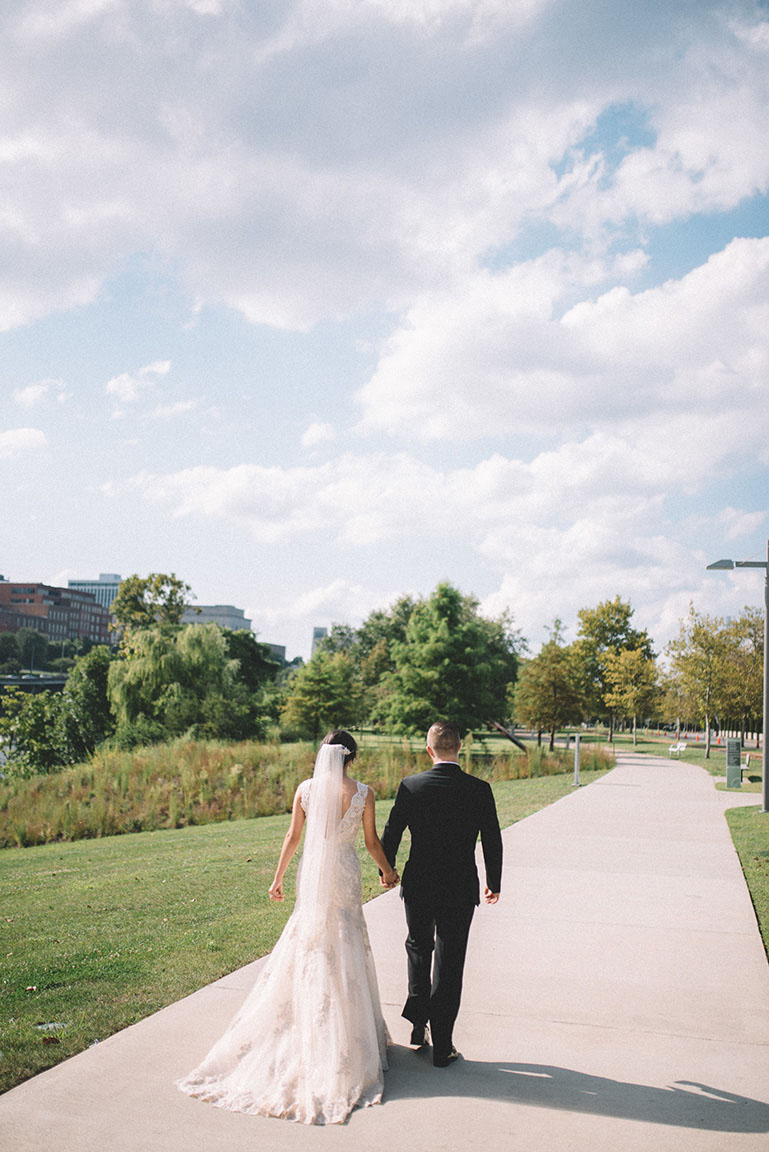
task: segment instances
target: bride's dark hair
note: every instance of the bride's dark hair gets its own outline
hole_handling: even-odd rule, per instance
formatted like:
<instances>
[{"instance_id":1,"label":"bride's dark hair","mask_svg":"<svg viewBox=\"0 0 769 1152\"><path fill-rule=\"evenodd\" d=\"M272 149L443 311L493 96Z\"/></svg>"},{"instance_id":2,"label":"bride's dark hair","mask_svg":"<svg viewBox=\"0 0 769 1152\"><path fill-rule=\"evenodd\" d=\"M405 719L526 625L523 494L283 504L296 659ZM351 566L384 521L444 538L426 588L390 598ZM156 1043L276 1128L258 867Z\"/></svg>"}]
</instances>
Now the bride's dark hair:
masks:
<instances>
[{"instance_id":1,"label":"bride's dark hair","mask_svg":"<svg viewBox=\"0 0 769 1152\"><path fill-rule=\"evenodd\" d=\"M352 735L345 730L337 729L332 729L324 738L321 743L342 745L347 751L344 762L344 766L347 767L355 759L358 749L357 743Z\"/></svg>"}]
</instances>

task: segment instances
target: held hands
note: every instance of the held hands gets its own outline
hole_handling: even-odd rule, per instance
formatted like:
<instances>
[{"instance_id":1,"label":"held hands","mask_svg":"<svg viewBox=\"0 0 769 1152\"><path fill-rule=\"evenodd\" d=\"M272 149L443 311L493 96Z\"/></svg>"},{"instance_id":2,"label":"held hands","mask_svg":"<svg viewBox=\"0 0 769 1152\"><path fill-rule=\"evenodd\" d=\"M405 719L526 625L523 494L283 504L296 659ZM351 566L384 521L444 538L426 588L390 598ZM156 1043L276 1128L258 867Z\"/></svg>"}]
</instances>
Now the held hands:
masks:
<instances>
[{"instance_id":1,"label":"held hands","mask_svg":"<svg viewBox=\"0 0 769 1152\"><path fill-rule=\"evenodd\" d=\"M399 875L396 869L389 869L388 871L384 872L380 875L380 885L388 890L398 885L399 881Z\"/></svg>"},{"instance_id":2,"label":"held hands","mask_svg":"<svg viewBox=\"0 0 769 1152\"><path fill-rule=\"evenodd\" d=\"M487 886L484 891L484 899L487 904L496 904L499 900L499 893L492 893Z\"/></svg>"}]
</instances>

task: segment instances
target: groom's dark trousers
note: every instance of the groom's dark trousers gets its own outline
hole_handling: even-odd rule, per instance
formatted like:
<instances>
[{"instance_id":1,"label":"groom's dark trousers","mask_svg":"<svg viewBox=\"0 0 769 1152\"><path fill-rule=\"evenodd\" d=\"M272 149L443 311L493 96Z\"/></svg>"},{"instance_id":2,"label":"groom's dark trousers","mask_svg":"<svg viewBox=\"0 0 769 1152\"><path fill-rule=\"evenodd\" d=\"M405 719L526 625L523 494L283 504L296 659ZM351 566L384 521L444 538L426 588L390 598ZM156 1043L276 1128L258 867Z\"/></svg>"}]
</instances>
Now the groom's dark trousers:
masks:
<instances>
[{"instance_id":1,"label":"groom's dark trousers","mask_svg":"<svg viewBox=\"0 0 769 1152\"><path fill-rule=\"evenodd\" d=\"M475 907L480 901L480 886L475 860L475 847L480 834L484 858L487 888L496 893L501 890L502 844L492 791L489 784L463 772L457 763L437 762L429 771L403 779L381 839L386 854L393 867L403 833L408 826L411 834L410 855L403 871L401 892L407 921L408 997L402 1015L416 1025L430 1023L434 1053L447 1054L452 1047L452 1030L459 1009L468 936Z\"/></svg>"}]
</instances>

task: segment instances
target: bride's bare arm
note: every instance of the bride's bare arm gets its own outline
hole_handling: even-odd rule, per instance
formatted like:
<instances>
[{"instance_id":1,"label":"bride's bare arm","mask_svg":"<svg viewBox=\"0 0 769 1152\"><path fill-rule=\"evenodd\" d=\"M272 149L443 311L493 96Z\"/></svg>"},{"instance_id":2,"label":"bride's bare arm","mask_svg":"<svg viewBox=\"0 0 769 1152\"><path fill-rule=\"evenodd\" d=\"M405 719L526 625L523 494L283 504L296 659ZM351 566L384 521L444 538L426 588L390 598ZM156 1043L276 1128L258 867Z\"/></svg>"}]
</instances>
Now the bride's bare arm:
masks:
<instances>
[{"instance_id":1,"label":"bride's bare arm","mask_svg":"<svg viewBox=\"0 0 769 1152\"><path fill-rule=\"evenodd\" d=\"M284 897L282 880L286 870L300 842L305 819L305 815L300 798L300 789L296 790L293 802L291 823L284 839L274 879L269 889L270 900L282 901Z\"/></svg>"},{"instance_id":2,"label":"bride's bare arm","mask_svg":"<svg viewBox=\"0 0 769 1152\"><path fill-rule=\"evenodd\" d=\"M385 854L376 830L374 799L374 792L369 788L367 794L363 816L363 825L365 844L368 851L382 873L382 884L387 887L393 887L400 881L397 871L392 868Z\"/></svg>"}]
</instances>

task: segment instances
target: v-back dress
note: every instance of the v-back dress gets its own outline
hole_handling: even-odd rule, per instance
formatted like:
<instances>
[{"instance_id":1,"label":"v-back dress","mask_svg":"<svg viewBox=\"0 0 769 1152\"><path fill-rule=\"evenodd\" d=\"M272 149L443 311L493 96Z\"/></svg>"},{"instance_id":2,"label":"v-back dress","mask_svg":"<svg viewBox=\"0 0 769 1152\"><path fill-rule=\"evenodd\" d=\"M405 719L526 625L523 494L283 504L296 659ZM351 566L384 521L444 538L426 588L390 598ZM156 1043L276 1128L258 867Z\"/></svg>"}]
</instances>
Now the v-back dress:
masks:
<instances>
[{"instance_id":1,"label":"v-back dress","mask_svg":"<svg viewBox=\"0 0 769 1152\"><path fill-rule=\"evenodd\" d=\"M196 1069L176 1085L184 1092L229 1110L285 1118L308 1124L342 1123L353 1109L381 1101L388 1038L380 1004L374 961L362 909L360 864L355 845L366 801L367 786L359 783L339 826L336 879L324 924L309 934L302 926L300 905L296 907L248 997L221 1038ZM312 779L300 784L300 801L306 814L311 806Z\"/></svg>"}]
</instances>

